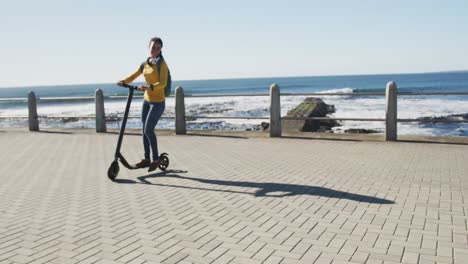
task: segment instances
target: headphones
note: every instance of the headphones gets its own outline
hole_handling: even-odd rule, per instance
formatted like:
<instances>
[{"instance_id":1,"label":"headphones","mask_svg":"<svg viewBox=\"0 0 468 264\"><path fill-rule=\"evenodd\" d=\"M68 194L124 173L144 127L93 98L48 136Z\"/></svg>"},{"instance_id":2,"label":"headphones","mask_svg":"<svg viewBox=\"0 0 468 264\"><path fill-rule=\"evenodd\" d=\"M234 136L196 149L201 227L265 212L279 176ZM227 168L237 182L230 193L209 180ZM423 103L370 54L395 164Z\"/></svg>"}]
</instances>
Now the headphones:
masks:
<instances>
[{"instance_id":1,"label":"headphones","mask_svg":"<svg viewBox=\"0 0 468 264\"><path fill-rule=\"evenodd\" d=\"M147 60L147 63L152 66L153 65L157 64L157 63L161 58L161 56L157 56L159 57L153 58L149 57Z\"/></svg>"}]
</instances>

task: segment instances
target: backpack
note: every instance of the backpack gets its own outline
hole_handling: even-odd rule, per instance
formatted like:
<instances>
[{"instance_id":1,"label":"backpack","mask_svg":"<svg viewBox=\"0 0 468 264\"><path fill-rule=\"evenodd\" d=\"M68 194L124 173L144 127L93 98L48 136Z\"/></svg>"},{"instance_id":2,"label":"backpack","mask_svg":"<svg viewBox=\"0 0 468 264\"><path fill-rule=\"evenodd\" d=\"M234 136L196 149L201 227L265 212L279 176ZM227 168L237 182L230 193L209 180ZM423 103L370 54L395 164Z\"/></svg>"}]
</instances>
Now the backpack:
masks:
<instances>
[{"instance_id":1,"label":"backpack","mask_svg":"<svg viewBox=\"0 0 468 264\"><path fill-rule=\"evenodd\" d=\"M166 87L164 88L165 94L166 97L170 96L171 92L172 81L170 71L168 67L168 74L167 78ZM161 66L161 64L164 59L161 54L161 59L158 60L157 65L158 70L158 74L160 74Z\"/></svg>"},{"instance_id":2,"label":"backpack","mask_svg":"<svg viewBox=\"0 0 468 264\"><path fill-rule=\"evenodd\" d=\"M166 97L170 96L171 92L172 80L169 68L168 69L168 74L167 78L166 87L164 88L165 94ZM160 76L161 68L161 64L164 59L162 55L161 54L161 58L157 61L156 66L157 64L158 73ZM143 62L140 67L140 71L143 71L144 64L147 62Z\"/></svg>"}]
</instances>

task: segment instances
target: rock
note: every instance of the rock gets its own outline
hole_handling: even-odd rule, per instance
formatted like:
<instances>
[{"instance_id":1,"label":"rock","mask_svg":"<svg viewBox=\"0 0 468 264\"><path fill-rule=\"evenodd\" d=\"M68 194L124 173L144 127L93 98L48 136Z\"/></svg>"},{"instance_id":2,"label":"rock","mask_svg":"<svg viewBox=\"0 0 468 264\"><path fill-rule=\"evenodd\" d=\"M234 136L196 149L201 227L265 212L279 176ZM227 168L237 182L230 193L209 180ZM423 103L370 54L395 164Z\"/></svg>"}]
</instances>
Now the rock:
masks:
<instances>
[{"instance_id":1,"label":"rock","mask_svg":"<svg viewBox=\"0 0 468 264\"><path fill-rule=\"evenodd\" d=\"M308 97L300 104L298 106L287 113L287 117L324 117L328 114L334 113L336 110L334 105L329 105L324 103L322 99L313 97ZM335 120L286 120L282 119L282 128L287 131L287 130L313 132L327 131L331 131L331 127L339 126L339 123Z\"/></svg>"},{"instance_id":2,"label":"rock","mask_svg":"<svg viewBox=\"0 0 468 264\"><path fill-rule=\"evenodd\" d=\"M73 117L64 117L63 119L62 117L62 122L64 123L75 122L79 121L79 118Z\"/></svg>"},{"instance_id":3,"label":"rock","mask_svg":"<svg viewBox=\"0 0 468 264\"><path fill-rule=\"evenodd\" d=\"M332 127L326 126L322 126L315 132L324 133L334 133L331 128Z\"/></svg>"},{"instance_id":4,"label":"rock","mask_svg":"<svg viewBox=\"0 0 468 264\"><path fill-rule=\"evenodd\" d=\"M370 129L362 129L359 128L355 129L348 129L344 131L345 133L360 134L364 134L379 133L379 131Z\"/></svg>"},{"instance_id":5,"label":"rock","mask_svg":"<svg viewBox=\"0 0 468 264\"><path fill-rule=\"evenodd\" d=\"M267 122L263 122L259 125L255 126L255 130L260 130L265 131L269 129L269 123Z\"/></svg>"},{"instance_id":6,"label":"rock","mask_svg":"<svg viewBox=\"0 0 468 264\"><path fill-rule=\"evenodd\" d=\"M318 117L323 117L327 114L328 114L330 110L334 109L334 105L333 107L329 107L328 105L324 103L322 99L313 97L309 97L304 100L304 102L300 104L295 108L289 111L287 115L289 116L293 116L297 117L300 116L302 117L306 116L311 117L311 116Z\"/></svg>"}]
</instances>

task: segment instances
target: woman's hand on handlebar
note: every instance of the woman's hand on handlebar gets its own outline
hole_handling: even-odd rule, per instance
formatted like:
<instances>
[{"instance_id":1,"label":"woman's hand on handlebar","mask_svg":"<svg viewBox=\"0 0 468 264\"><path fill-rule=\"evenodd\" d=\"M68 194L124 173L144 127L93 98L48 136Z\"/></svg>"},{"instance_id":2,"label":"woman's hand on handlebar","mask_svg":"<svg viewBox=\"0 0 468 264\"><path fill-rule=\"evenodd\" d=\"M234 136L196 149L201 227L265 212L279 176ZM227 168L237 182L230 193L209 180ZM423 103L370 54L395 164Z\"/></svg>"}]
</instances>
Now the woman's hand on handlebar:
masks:
<instances>
[{"instance_id":1,"label":"woman's hand on handlebar","mask_svg":"<svg viewBox=\"0 0 468 264\"><path fill-rule=\"evenodd\" d=\"M146 91L144 90L149 89L149 87L145 86L141 86L141 85L137 87L137 90L140 91Z\"/></svg>"},{"instance_id":2,"label":"woman's hand on handlebar","mask_svg":"<svg viewBox=\"0 0 468 264\"><path fill-rule=\"evenodd\" d=\"M117 85L121 87L125 87L135 89L135 87L136 86L131 86L127 84L122 80L122 81L117 82ZM137 90L140 91L146 91L144 90L149 89L149 87L140 85L141 86L136 87Z\"/></svg>"}]
</instances>

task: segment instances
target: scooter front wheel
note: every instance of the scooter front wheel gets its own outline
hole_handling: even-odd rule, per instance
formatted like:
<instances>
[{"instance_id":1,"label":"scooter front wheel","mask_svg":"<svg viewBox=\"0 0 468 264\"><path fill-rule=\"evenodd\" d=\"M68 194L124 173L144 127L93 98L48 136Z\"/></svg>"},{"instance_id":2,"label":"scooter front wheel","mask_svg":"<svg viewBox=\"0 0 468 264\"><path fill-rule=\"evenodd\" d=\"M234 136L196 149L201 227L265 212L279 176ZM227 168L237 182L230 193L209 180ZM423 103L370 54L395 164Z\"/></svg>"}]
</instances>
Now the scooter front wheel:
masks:
<instances>
[{"instance_id":1,"label":"scooter front wheel","mask_svg":"<svg viewBox=\"0 0 468 264\"><path fill-rule=\"evenodd\" d=\"M117 176L119 172L119 165L117 161L113 161L110 166L108 170L108 178L113 181L114 181Z\"/></svg>"}]
</instances>

